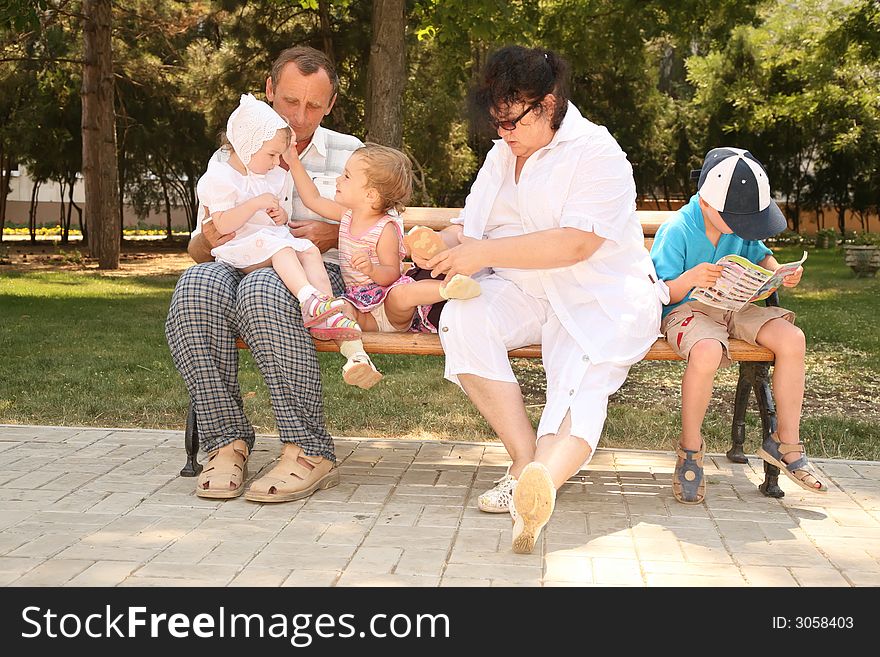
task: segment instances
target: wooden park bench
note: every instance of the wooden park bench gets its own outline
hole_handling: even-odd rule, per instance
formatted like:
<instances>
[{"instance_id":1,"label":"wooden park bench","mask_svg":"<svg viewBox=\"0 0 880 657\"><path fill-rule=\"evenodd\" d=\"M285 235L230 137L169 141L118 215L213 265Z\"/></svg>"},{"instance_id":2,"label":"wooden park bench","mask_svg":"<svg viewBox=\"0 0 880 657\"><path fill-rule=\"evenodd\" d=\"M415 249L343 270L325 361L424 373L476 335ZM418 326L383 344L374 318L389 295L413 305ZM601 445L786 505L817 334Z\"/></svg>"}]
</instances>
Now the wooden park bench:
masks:
<instances>
[{"instance_id":1,"label":"wooden park bench","mask_svg":"<svg viewBox=\"0 0 880 657\"><path fill-rule=\"evenodd\" d=\"M744 451L745 433L745 418L751 394L754 393L762 424L763 438L776 430L776 413L771 391L769 370L773 360L773 353L764 348L751 345L741 340L730 339L730 358L739 364L739 377L736 389L731 434L732 438L731 447L725 455L734 463L747 463ZM388 333L364 332L362 340L367 352L377 354L443 355L439 336L435 334L413 333ZM450 225L450 220L458 216L460 208L447 208L410 207L403 215L405 230L419 224L438 231ZM179 474L185 477L194 477L203 469L196 459L198 448L198 424L191 404L186 425L185 443L187 455L186 464ZM648 248L660 225L675 213L667 211L639 211L638 215L644 233ZM780 499L784 494L778 485L779 469L775 466L764 463L765 481L758 487L764 495ZM659 338L642 360L663 361L681 360L663 338ZM541 358L541 345L532 345L509 351L510 358ZM335 342L314 340L318 352L339 352ZM768 305L779 305L775 292L768 301ZM240 339L237 344L241 348L248 348Z\"/></svg>"}]
</instances>

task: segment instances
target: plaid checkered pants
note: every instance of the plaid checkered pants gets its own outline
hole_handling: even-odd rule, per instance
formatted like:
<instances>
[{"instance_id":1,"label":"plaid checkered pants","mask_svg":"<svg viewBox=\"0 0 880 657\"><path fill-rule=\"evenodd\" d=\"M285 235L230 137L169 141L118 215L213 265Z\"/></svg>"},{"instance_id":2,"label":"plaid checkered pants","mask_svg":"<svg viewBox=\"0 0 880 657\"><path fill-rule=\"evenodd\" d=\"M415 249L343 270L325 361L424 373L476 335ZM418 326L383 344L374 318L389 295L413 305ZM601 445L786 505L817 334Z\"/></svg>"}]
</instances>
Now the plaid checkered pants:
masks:
<instances>
[{"instance_id":1,"label":"plaid checkered pants","mask_svg":"<svg viewBox=\"0 0 880 657\"><path fill-rule=\"evenodd\" d=\"M196 416L201 450L209 452L242 438L252 449L255 439L254 430L244 413L238 378L238 353L234 338L241 337L248 345L268 388L281 441L297 443L310 456L318 455L335 461L333 441L324 424L321 376L315 349L308 332L303 326L298 302L272 268L264 268L244 276L230 265L212 262L195 265L182 274L174 291L165 327L167 339L175 364L186 384ZM343 285L338 266L326 265L335 292L341 293Z\"/></svg>"}]
</instances>

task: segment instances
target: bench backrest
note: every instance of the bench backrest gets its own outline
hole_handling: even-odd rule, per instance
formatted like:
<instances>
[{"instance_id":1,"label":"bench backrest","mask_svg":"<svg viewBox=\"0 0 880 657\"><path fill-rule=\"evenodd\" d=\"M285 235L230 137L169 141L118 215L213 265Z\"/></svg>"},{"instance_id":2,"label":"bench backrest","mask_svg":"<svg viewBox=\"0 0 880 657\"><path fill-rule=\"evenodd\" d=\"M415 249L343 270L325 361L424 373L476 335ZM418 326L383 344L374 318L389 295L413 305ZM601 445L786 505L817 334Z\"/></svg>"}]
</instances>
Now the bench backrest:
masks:
<instances>
[{"instance_id":1,"label":"bench backrest","mask_svg":"<svg viewBox=\"0 0 880 657\"><path fill-rule=\"evenodd\" d=\"M438 231L450 225L450 220L459 215L462 208L408 207L403 215L404 224L406 231L416 225L421 225ZM662 223L673 215L676 211L636 211L646 238L653 238L657 230Z\"/></svg>"}]
</instances>

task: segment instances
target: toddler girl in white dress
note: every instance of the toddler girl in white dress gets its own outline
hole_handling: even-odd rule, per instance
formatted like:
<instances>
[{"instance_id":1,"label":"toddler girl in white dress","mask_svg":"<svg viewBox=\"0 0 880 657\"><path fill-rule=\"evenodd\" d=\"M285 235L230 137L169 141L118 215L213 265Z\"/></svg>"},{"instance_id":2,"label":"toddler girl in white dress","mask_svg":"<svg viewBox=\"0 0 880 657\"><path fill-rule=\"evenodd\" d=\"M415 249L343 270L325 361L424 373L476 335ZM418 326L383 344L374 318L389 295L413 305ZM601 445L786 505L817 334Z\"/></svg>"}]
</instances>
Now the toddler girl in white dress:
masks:
<instances>
[{"instance_id":1,"label":"toddler girl in white dress","mask_svg":"<svg viewBox=\"0 0 880 657\"><path fill-rule=\"evenodd\" d=\"M212 249L211 253L217 261L228 264L246 273L262 267L272 266L286 286L299 300L304 323L314 337L324 340L351 340L360 338L361 330L357 323L340 312L344 300L332 297L332 288L319 251L311 241L293 236L287 226L291 206L292 182L287 172L279 166L281 156L290 146L292 132L286 121L268 105L249 94L241 96L240 106L228 117L226 136L231 150L227 162L212 160L197 186L199 203L206 208L205 222L211 221L221 234L235 233L233 239Z\"/></svg>"}]
</instances>

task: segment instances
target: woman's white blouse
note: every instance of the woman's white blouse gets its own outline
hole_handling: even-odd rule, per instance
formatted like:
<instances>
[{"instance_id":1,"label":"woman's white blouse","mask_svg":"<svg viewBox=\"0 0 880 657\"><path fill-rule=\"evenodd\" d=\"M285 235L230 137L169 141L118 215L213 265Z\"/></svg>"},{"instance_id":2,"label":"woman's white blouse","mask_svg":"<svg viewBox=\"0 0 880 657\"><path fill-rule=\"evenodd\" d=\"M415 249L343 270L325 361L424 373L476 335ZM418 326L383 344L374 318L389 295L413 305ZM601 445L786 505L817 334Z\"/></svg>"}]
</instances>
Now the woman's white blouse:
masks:
<instances>
[{"instance_id":1,"label":"woman's white blouse","mask_svg":"<svg viewBox=\"0 0 880 657\"><path fill-rule=\"evenodd\" d=\"M595 363L612 362L627 364L640 360L658 337L662 300L669 292L663 283L656 284L657 278L636 213L636 193L631 166L624 153L605 127L594 124L582 116L571 102L563 121L550 143L532 155L523 167L515 192L525 233L564 227L592 232L606 240L588 259L570 266L537 271L553 309L568 332L581 347L585 356ZM461 214L452 222L462 224L465 236L480 239L492 239L487 233L487 223L505 179L514 166L515 156L503 140L496 140L476 178Z\"/></svg>"}]
</instances>

